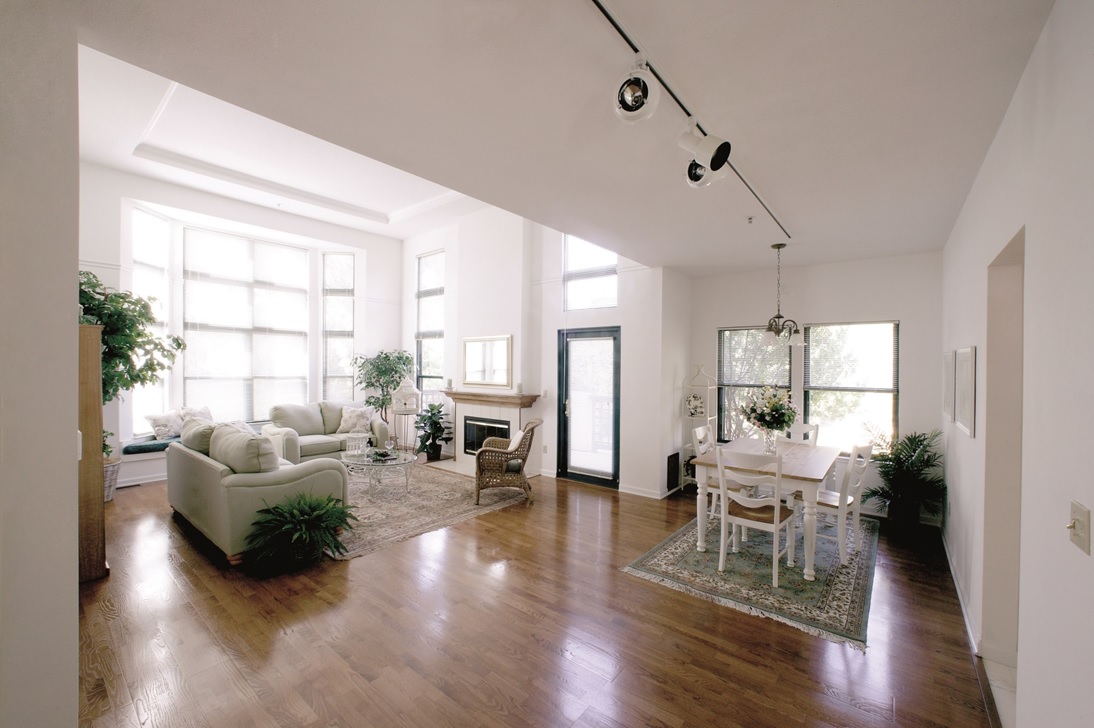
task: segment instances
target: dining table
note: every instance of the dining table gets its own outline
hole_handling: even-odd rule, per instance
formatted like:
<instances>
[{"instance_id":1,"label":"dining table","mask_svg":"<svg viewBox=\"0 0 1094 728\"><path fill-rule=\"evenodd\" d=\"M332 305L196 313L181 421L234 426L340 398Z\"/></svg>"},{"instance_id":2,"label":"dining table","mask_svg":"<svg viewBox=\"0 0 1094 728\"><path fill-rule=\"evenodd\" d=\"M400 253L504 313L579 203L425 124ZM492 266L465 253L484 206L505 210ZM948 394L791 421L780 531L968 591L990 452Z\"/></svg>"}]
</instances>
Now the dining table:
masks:
<instances>
[{"instance_id":1,"label":"dining table","mask_svg":"<svg viewBox=\"0 0 1094 728\"><path fill-rule=\"evenodd\" d=\"M783 492L800 492L803 505L803 535L805 555L804 578L809 581L815 580L814 562L817 524L816 520L818 491L834 478L835 463L841 452L838 447L817 446L785 440L778 443L777 452L782 458ZM717 477L716 453L712 449L692 461L698 488L696 503L698 532L697 547L698 552L706 552L706 532L708 508L709 479ZM761 454L764 449L764 441L753 438L739 438L721 445L725 468L746 472L773 474L773 470L758 470L735 465L734 454Z\"/></svg>"}]
</instances>

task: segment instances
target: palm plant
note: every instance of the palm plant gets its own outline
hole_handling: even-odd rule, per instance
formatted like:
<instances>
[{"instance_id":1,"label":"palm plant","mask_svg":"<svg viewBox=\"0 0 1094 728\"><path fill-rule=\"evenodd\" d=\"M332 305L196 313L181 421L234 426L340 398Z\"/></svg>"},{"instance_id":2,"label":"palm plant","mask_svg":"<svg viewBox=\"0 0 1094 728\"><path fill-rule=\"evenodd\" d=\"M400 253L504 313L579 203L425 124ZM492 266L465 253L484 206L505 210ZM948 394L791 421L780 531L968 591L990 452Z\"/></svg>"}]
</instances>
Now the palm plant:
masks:
<instances>
[{"instance_id":1,"label":"palm plant","mask_svg":"<svg viewBox=\"0 0 1094 728\"><path fill-rule=\"evenodd\" d=\"M334 555L346 553L346 549L339 536L343 529L350 528L349 520L359 520L342 501L332 496L319 497L302 491L295 496L287 496L282 503L260 509L252 531L246 539L248 562L261 573L270 573L302 567L317 562L326 551Z\"/></svg>"},{"instance_id":2,"label":"palm plant","mask_svg":"<svg viewBox=\"0 0 1094 728\"><path fill-rule=\"evenodd\" d=\"M918 523L921 510L931 515L938 515L941 511L947 489L941 471L943 457L937 448L942 432L934 430L929 433L912 432L895 441L883 435L875 434L874 444L877 451L874 457L882 484L869 486L863 490L863 501L875 500L886 506L890 519L903 525Z\"/></svg>"}]
</instances>

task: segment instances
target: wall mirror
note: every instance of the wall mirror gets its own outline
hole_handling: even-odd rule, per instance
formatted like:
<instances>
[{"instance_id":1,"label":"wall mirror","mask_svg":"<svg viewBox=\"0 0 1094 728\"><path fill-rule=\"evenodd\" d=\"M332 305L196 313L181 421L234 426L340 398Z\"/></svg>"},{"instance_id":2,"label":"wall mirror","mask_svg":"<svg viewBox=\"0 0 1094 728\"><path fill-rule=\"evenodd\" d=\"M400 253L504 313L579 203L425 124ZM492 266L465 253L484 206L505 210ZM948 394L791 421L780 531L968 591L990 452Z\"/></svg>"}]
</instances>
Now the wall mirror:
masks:
<instances>
[{"instance_id":1,"label":"wall mirror","mask_svg":"<svg viewBox=\"0 0 1094 728\"><path fill-rule=\"evenodd\" d=\"M463 338L464 356L464 385L483 385L509 387L511 383L511 335L504 336Z\"/></svg>"}]
</instances>

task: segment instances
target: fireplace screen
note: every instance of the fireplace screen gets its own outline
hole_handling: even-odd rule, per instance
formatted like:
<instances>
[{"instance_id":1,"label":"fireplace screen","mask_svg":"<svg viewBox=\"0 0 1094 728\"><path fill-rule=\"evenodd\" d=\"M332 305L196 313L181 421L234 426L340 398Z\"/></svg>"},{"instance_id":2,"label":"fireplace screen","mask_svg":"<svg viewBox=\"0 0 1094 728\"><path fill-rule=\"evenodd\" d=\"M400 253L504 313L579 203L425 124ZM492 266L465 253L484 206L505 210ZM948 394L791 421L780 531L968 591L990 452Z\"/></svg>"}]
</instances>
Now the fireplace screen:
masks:
<instances>
[{"instance_id":1,"label":"fireplace screen","mask_svg":"<svg viewBox=\"0 0 1094 728\"><path fill-rule=\"evenodd\" d=\"M510 426L508 421L477 417L464 417L464 452L470 454L474 454L482 447L485 440L490 437L510 438Z\"/></svg>"}]
</instances>

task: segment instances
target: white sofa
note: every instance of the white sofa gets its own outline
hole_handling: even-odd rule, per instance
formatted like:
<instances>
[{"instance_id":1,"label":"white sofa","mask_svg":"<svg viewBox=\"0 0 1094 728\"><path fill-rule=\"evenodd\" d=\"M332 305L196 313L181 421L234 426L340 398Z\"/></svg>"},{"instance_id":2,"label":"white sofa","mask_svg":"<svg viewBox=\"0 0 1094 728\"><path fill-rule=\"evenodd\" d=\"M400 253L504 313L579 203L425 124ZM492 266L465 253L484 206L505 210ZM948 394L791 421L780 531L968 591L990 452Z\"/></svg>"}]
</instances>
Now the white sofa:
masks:
<instances>
[{"instance_id":1,"label":"white sofa","mask_svg":"<svg viewBox=\"0 0 1094 728\"><path fill-rule=\"evenodd\" d=\"M389 435L388 426L374 409L359 402L320 401L312 403L275 405L270 410L270 423L263 426L261 432L272 440L276 451L289 462L297 463L319 458L331 458L340 459L340 453L346 449L347 435L354 429L362 429L371 436L372 445L383 446Z\"/></svg>"},{"instance_id":2,"label":"white sofa","mask_svg":"<svg viewBox=\"0 0 1094 728\"><path fill-rule=\"evenodd\" d=\"M292 464L278 457L270 440L251 431L246 432L236 426L192 419L184 425L181 441L170 443L166 455L169 505L227 555L230 564L237 565L242 561L245 544L258 510L281 502L286 497L305 491L319 497L330 495L348 504L348 473L339 460L327 458L299 464Z\"/></svg>"}]
</instances>

